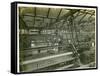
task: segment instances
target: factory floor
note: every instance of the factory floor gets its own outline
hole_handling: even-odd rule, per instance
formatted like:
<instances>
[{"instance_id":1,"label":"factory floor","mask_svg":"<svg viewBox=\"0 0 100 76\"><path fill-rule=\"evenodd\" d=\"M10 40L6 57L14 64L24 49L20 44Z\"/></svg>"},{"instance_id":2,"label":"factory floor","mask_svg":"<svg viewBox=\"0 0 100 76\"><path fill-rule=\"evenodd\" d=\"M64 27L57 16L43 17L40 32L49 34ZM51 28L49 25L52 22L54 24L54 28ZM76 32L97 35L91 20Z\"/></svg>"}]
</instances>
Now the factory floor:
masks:
<instances>
[{"instance_id":1,"label":"factory floor","mask_svg":"<svg viewBox=\"0 0 100 76\"><path fill-rule=\"evenodd\" d=\"M25 62L26 60L37 59L42 57L46 57L56 55L61 54L69 52L65 50L66 51L61 51L54 53L47 53L49 52L43 53L36 54L26 57L25 58Z\"/></svg>"}]
</instances>

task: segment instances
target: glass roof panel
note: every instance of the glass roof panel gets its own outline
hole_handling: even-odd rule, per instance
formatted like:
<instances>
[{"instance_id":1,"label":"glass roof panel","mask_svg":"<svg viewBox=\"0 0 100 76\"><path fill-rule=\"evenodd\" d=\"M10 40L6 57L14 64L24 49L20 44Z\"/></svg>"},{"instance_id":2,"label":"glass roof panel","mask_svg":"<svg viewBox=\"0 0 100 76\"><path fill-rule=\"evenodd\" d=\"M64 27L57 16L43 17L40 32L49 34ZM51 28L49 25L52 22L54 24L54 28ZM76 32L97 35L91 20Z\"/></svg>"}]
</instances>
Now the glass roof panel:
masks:
<instances>
[{"instance_id":1,"label":"glass roof panel","mask_svg":"<svg viewBox=\"0 0 100 76\"><path fill-rule=\"evenodd\" d=\"M33 26L33 23L28 21L27 20L26 25L29 27Z\"/></svg>"},{"instance_id":2,"label":"glass roof panel","mask_svg":"<svg viewBox=\"0 0 100 76\"><path fill-rule=\"evenodd\" d=\"M36 16L47 17L48 8L38 8L40 7L36 8Z\"/></svg>"},{"instance_id":3,"label":"glass roof panel","mask_svg":"<svg viewBox=\"0 0 100 76\"><path fill-rule=\"evenodd\" d=\"M23 15L30 15L34 16L34 8L32 7L21 7L20 10L21 8L20 13Z\"/></svg>"},{"instance_id":4,"label":"glass roof panel","mask_svg":"<svg viewBox=\"0 0 100 76\"><path fill-rule=\"evenodd\" d=\"M26 22L26 21L30 21L34 22L34 17L30 16L24 16L23 20Z\"/></svg>"},{"instance_id":5,"label":"glass roof panel","mask_svg":"<svg viewBox=\"0 0 100 76\"><path fill-rule=\"evenodd\" d=\"M62 9L62 11L60 15L60 17L61 17L69 12L70 11L66 9Z\"/></svg>"},{"instance_id":6,"label":"glass roof panel","mask_svg":"<svg viewBox=\"0 0 100 76\"><path fill-rule=\"evenodd\" d=\"M57 18L58 15L60 11L60 8L52 8L51 10L50 8L49 17L50 18Z\"/></svg>"}]
</instances>

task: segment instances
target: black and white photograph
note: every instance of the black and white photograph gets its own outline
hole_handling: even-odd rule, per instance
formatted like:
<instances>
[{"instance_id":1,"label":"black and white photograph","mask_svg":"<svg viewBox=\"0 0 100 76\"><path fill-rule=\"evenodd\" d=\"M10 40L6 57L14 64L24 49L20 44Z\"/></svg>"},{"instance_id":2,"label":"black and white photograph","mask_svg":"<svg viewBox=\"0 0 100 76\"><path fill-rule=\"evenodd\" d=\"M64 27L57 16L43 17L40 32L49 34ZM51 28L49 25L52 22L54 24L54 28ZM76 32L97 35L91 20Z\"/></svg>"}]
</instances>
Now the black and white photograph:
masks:
<instances>
[{"instance_id":1,"label":"black and white photograph","mask_svg":"<svg viewBox=\"0 0 100 76\"><path fill-rule=\"evenodd\" d=\"M17 12L16 10L17 16L16 26L17 30L17 37L16 35L17 41L17 51L16 49L17 57L17 72L19 73L38 72L44 72L61 71L76 70L89 69L93 69L97 68L97 56L96 45L97 45L96 41L97 34L96 29L97 25L96 20L97 22L97 12L96 7L88 6L79 6L63 5L41 4L34 4L21 3L17 4Z\"/></svg>"}]
</instances>

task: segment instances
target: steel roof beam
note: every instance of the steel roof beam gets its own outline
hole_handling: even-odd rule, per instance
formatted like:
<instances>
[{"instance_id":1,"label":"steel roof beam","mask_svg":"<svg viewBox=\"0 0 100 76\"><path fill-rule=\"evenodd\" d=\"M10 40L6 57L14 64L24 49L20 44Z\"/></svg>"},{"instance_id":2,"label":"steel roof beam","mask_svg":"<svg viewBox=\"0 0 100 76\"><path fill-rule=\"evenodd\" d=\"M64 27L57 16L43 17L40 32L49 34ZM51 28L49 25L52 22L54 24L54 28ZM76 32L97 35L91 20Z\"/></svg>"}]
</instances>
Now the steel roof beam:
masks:
<instances>
[{"instance_id":1,"label":"steel roof beam","mask_svg":"<svg viewBox=\"0 0 100 76\"><path fill-rule=\"evenodd\" d=\"M48 8L47 19L49 17L50 9L51 8Z\"/></svg>"},{"instance_id":2,"label":"steel roof beam","mask_svg":"<svg viewBox=\"0 0 100 76\"><path fill-rule=\"evenodd\" d=\"M58 19L56 17L54 18L46 17L42 16L38 16L26 15L22 15L24 16L35 17L45 18L52 19Z\"/></svg>"},{"instance_id":3,"label":"steel roof beam","mask_svg":"<svg viewBox=\"0 0 100 76\"><path fill-rule=\"evenodd\" d=\"M60 21L61 20L65 20L70 16L79 11L80 10L70 10L67 14L63 15L63 16L53 23L51 24L54 24Z\"/></svg>"},{"instance_id":4,"label":"steel roof beam","mask_svg":"<svg viewBox=\"0 0 100 76\"><path fill-rule=\"evenodd\" d=\"M86 12L84 15L78 22L79 23L82 21L87 14Z\"/></svg>"},{"instance_id":5,"label":"steel roof beam","mask_svg":"<svg viewBox=\"0 0 100 76\"><path fill-rule=\"evenodd\" d=\"M35 20L36 12L36 6L34 9L34 22L33 26L35 24Z\"/></svg>"},{"instance_id":6,"label":"steel roof beam","mask_svg":"<svg viewBox=\"0 0 100 76\"><path fill-rule=\"evenodd\" d=\"M62 11L62 8L61 8L58 14L57 19L59 19L59 17Z\"/></svg>"},{"instance_id":7,"label":"steel roof beam","mask_svg":"<svg viewBox=\"0 0 100 76\"><path fill-rule=\"evenodd\" d=\"M21 15L20 14L19 18L23 23L25 25L22 27L28 29L28 27L23 19Z\"/></svg>"}]
</instances>

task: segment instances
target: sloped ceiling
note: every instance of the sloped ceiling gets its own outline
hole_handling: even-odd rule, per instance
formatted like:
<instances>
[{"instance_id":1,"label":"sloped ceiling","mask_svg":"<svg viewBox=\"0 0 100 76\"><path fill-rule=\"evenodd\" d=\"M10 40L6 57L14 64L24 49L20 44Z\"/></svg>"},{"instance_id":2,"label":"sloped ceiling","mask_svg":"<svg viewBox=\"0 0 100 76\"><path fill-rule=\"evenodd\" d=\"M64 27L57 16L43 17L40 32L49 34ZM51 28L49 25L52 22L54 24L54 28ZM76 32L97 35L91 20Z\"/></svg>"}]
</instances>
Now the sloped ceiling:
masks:
<instances>
[{"instance_id":1,"label":"sloped ceiling","mask_svg":"<svg viewBox=\"0 0 100 76\"><path fill-rule=\"evenodd\" d=\"M88 21L90 18L91 20L94 19L95 13L95 11L94 10L90 10L80 9L77 11L74 9L70 9L60 8L49 8L35 7L21 7L19 8L20 14L18 15L20 15L23 21L26 25L28 28L32 28L35 27L39 28L43 28L46 27L44 28L54 25L58 24L57 25L61 23L63 24L64 21L63 20L67 19L68 16L73 15L74 21L78 23L82 23L82 21ZM74 10L74 12L72 11ZM73 14L70 14L71 13Z\"/></svg>"}]
</instances>

